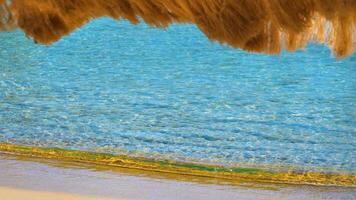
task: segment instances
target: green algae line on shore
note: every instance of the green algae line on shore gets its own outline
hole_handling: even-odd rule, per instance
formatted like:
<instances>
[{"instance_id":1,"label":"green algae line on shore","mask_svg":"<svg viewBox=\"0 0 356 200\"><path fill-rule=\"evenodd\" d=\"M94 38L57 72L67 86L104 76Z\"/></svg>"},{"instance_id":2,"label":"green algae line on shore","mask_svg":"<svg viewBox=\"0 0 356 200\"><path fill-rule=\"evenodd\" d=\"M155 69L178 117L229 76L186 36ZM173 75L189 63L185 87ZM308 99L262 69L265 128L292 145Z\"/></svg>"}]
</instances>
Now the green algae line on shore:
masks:
<instances>
[{"instance_id":1,"label":"green algae line on shore","mask_svg":"<svg viewBox=\"0 0 356 200\"><path fill-rule=\"evenodd\" d=\"M91 164L143 170L149 171L176 174L179 175L186 175L202 177L206 177L218 179L222 179L233 182L243 181L265 183L295 184L298 185L313 185L336 186L347 186L356 187L356 174L345 174L321 172L302 172L290 170L291 171L276 171L253 168L226 168L221 166L209 165L162 160L151 159L140 157L134 157L126 155L119 155L100 153L54 148L34 147L4 143L0 143L0 153L9 153L18 155L36 157L50 159L71 161Z\"/></svg>"}]
</instances>

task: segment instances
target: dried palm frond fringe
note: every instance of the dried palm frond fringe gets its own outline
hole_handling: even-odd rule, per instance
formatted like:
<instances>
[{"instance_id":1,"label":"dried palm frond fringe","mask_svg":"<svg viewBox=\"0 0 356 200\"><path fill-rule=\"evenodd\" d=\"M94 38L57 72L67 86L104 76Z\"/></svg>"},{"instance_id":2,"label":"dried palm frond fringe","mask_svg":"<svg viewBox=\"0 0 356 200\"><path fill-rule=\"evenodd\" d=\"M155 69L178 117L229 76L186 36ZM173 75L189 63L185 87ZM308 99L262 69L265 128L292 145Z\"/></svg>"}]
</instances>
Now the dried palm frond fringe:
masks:
<instances>
[{"instance_id":1,"label":"dried palm frond fringe","mask_svg":"<svg viewBox=\"0 0 356 200\"><path fill-rule=\"evenodd\" d=\"M316 41L328 44L337 58L352 54L355 49L356 37L356 0L0 0L0 30L7 30L17 27L23 30L27 36L31 37L37 42L44 44L51 44L94 18L103 17L110 17L116 19L125 19L134 24L139 23L140 19L152 26L162 28L166 27L173 23L193 23L211 40L249 51L276 54L280 52L282 48L292 51L304 47L308 41Z\"/></svg>"}]
</instances>

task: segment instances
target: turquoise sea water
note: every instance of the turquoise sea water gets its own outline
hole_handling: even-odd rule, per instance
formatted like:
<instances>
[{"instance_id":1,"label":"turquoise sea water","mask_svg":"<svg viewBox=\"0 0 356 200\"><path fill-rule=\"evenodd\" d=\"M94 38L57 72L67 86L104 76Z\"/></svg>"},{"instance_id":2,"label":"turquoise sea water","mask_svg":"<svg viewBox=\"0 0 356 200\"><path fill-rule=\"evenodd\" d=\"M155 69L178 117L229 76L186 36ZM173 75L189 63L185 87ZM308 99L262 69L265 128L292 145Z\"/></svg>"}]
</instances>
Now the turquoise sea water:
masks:
<instances>
[{"instance_id":1,"label":"turquoise sea water","mask_svg":"<svg viewBox=\"0 0 356 200\"><path fill-rule=\"evenodd\" d=\"M152 29L144 25L132 26L125 21L117 22L105 18L93 22L57 43L48 47L36 45L20 32L0 33L0 142L112 152L119 150L159 155L174 159L192 159L199 162L211 162L229 165L240 163L251 165L281 165L352 172L356 172L356 54L341 60L334 59L327 47L311 44L306 50L293 53L284 53L280 56L270 56L248 53L211 43L192 25L173 26L165 30Z\"/></svg>"}]
</instances>

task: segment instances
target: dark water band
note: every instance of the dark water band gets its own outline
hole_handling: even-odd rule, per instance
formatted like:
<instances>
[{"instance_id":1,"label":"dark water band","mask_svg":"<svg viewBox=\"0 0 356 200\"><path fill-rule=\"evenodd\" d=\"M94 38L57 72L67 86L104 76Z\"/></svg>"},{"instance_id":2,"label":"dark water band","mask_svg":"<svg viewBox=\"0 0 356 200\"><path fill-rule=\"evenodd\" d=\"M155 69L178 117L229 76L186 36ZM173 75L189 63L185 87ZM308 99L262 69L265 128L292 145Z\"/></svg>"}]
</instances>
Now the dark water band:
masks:
<instances>
[{"instance_id":1,"label":"dark water band","mask_svg":"<svg viewBox=\"0 0 356 200\"><path fill-rule=\"evenodd\" d=\"M191 163L179 162L167 160L160 160L136 157L124 155L118 155L62 149L54 148L34 147L4 143L0 143L0 152L26 156L36 157L48 159L71 161L90 164L135 169L148 171L200 177L206 177L216 179L221 179L232 182L236 182L243 181L259 183L276 183L285 184L308 185L339 186L347 186L356 187L356 174L301 171L294 171L290 169L287 171L278 171L254 168L228 168L212 165L206 165Z\"/></svg>"}]
</instances>

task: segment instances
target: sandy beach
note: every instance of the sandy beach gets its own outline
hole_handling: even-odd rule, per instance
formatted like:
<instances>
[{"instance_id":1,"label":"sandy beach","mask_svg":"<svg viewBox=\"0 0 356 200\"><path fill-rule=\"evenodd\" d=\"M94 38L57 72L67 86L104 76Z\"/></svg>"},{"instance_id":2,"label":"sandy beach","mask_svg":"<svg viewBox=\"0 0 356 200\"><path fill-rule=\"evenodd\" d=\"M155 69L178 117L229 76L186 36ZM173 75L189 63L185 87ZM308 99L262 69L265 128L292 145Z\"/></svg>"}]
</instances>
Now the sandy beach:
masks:
<instances>
[{"instance_id":1,"label":"sandy beach","mask_svg":"<svg viewBox=\"0 0 356 200\"><path fill-rule=\"evenodd\" d=\"M25 200L23 199L30 200L42 200L44 199L51 200L95 200L100 199L105 200L109 200L111 199L99 197L88 197L80 195L68 194L63 193L45 192L30 191L30 190L17 189L2 187L0 187L0 195L2 200Z\"/></svg>"},{"instance_id":2,"label":"sandy beach","mask_svg":"<svg viewBox=\"0 0 356 200\"><path fill-rule=\"evenodd\" d=\"M119 168L110 168L91 165L86 165L42 159L29 158L0 154L0 195L2 200L15 200L19 199L34 200L40 199L57 200L67 199L84 200L98 199L137 200L178 200L182 199L191 200L265 200L278 199L282 200L305 199L331 199L344 200L354 199L356 195L354 187L329 187L277 185L254 185L248 184L232 185L208 179L200 179L196 177L180 176L176 176L172 177L161 173L154 174L137 170L131 170Z\"/></svg>"}]
</instances>

